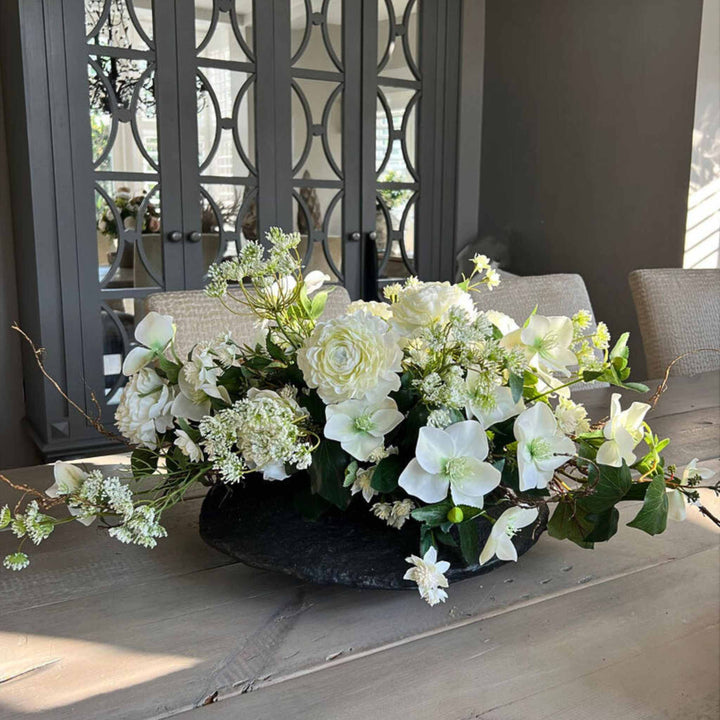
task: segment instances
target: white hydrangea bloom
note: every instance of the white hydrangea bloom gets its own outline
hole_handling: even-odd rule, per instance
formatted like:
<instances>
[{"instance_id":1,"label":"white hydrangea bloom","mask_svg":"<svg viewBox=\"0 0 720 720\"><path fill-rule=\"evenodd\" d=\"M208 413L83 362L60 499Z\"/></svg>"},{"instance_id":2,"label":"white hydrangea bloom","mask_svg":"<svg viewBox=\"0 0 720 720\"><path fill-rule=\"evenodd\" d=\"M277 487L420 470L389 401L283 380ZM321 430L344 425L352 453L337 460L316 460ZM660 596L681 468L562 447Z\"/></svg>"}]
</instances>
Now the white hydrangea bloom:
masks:
<instances>
[{"instance_id":1,"label":"white hydrangea bloom","mask_svg":"<svg viewBox=\"0 0 720 720\"><path fill-rule=\"evenodd\" d=\"M118 407L115 414L115 418L119 431L133 443L153 449L157 447L157 433L166 431L174 425L171 410L176 391L152 369L145 366L132 376L123 389Z\"/></svg>"},{"instance_id":2,"label":"white hydrangea bloom","mask_svg":"<svg viewBox=\"0 0 720 720\"><path fill-rule=\"evenodd\" d=\"M363 398L375 400L385 397L388 393L399 389L402 354L395 335L384 320L371 314L359 312L318 323L297 354L297 363L309 387L316 388L319 395L326 404L340 403L346 400Z\"/></svg>"},{"instance_id":3,"label":"white hydrangea bloom","mask_svg":"<svg viewBox=\"0 0 720 720\"><path fill-rule=\"evenodd\" d=\"M443 588L447 588L449 584L444 574L449 570L450 564L445 561L437 562L437 552L434 547L430 547L422 558L412 555L405 560L414 566L407 571L403 577L416 583L421 596L429 605L433 606L447 599L447 594Z\"/></svg>"},{"instance_id":4,"label":"white hydrangea bloom","mask_svg":"<svg viewBox=\"0 0 720 720\"><path fill-rule=\"evenodd\" d=\"M410 338L433 323L446 323L453 308L461 308L471 321L478 315L472 298L469 293L454 285L447 282L421 282L417 281L405 284L391 308L393 325L403 337Z\"/></svg>"}]
</instances>

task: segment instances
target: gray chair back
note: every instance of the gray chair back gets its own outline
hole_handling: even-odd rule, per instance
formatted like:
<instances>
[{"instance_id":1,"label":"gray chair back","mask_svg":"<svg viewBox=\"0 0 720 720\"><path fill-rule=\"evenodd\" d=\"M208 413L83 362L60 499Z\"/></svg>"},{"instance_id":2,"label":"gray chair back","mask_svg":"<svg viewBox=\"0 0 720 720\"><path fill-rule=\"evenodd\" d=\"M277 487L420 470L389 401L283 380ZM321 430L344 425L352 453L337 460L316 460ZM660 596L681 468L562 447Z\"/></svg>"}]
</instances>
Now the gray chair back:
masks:
<instances>
[{"instance_id":1,"label":"gray chair back","mask_svg":"<svg viewBox=\"0 0 720 720\"><path fill-rule=\"evenodd\" d=\"M580 310L588 310L592 317L591 328L588 333L592 332L596 326L595 316L585 284L581 276L576 274L553 274L533 276L521 276L502 274L500 284L497 288L473 293L476 306L481 310L494 310L505 313L521 325L530 315L536 306L539 314L547 316L561 315L570 317ZM606 383L578 383L572 386L573 391L607 386Z\"/></svg>"},{"instance_id":2,"label":"gray chair back","mask_svg":"<svg viewBox=\"0 0 720 720\"><path fill-rule=\"evenodd\" d=\"M649 379L663 376L669 364L676 358L690 351L706 348L720 349L720 269L641 269L630 273L629 280L644 346ZM671 375L688 375L720 369L720 351L690 353L672 366Z\"/></svg>"},{"instance_id":3,"label":"gray chair back","mask_svg":"<svg viewBox=\"0 0 720 720\"><path fill-rule=\"evenodd\" d=\"M231 300L227 302L238 314L227 309L219 299L206 296L202 290L196 291L176 291L153 294L146 297L146 310L173 316L176 326L175 347L181 358L186 356L195 344L202 341L211 341L224 332L230 331L234 340L241 345L251 342L256 333L255 322L257 318L242 305ZM336 317L345 311L351 301L345 287L337 286L329 295L323 318Z\"/></svg>"}]
</instances>

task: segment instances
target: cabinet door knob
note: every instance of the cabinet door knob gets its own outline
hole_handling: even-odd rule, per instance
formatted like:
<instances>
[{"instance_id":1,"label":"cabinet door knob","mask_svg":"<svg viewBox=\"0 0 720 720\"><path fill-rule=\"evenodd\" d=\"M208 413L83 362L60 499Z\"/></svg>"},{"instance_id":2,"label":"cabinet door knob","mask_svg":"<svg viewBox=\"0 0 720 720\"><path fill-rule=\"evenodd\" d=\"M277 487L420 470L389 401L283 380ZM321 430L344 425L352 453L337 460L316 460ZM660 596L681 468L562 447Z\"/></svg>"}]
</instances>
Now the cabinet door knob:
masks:
<instances>
[{"instance_id":1,"label":"cabinet door knob","mask_svg":"<svg viewBox=\"0 0 720 720\"><path fill-rule=\"evenodd\" d=\"M361 238L361 233L359 232L354 232L350 234L350 240L354 242L359 242Z\"/></svg>"},{"instance_id":2,"label":"cabinet door knob","mask_svg":"<svg viewBox=\"0 0 720 720\"><path fill-rule=\"evenodd\" d=\"M167 233L167 237L168 241L173 242L179 242L182 238L182 233L179 231L172 231Z\"/></svg>"},{"instance_id":3,"label":"cabinet door knob","mask_svg":"<svg viewBox=\"0 0 720 720\"><path fill-rule=\"evenodd\" d=\"M195 243L199 242L202 238L202 237L201 233L197 231L194 231L189 233L187 237L188 241Z\"/></svg>"},{"instance_id":4,"label":"cabinet door knob","mask_svg":"<svg viewBox=\"0 0 720 720\"><path fill-rule=\"evenodd\" d=\"M375 231L371 231L368 235L369 240L374 242L377 238L377 234Z\"/></svg>"}]
</instances>

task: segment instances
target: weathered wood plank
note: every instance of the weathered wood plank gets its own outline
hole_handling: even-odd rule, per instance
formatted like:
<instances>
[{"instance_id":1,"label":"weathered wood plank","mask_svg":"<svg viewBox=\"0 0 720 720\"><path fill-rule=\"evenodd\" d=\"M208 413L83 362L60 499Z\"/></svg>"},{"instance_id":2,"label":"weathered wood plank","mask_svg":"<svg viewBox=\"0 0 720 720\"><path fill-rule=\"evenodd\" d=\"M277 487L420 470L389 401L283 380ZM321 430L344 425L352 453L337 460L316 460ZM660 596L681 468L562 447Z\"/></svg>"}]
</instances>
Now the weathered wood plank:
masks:
<instances>
[{"instance_id":1,"label":"weathered wood plank","mask_svg":"<svg viewBox=\"0 0 720 720\"><path fill-rule=\"evenodd\" d=\"M44 718L98 717L144 719L159 717L198 705L216 692L223 697L276 678L321 665L334 656L342 658L471 619L491 615L598 584L610 579L717 547L718 536L704 520L674 524L665 535L653 538L624 527L610 545L591 552L546 537L518 563L506 566L487 576L454 585L448 606L429 608L414 593L371 591L303 585L291 579L233 565L122 585L122 578L114 588L55 604L7 612L0 617L0 675L10 674L55 660L53 664L0 686L0 715L5 719L20 718L29 712L42 712ZM624 510L623 522L632 517L634 508ZM586 609L595 622L597 610Z\"/></svg>"},{"instance_id":2,"label":"weathered wood plank","mask_svg":"<svg viewBox=\"0 0 720 720\"><path fill-rule=\"evenodd\" d=\"M279 720L289 718L296 720L364 720L368 717L426 719L553 720L635 720L655 718L717 718L719 703L720 644L718 609L717 550L708 550L678 561L617 578L598 585L403 644L295 678L180 716L184 718Z\"/></svg>"}]
</instances>

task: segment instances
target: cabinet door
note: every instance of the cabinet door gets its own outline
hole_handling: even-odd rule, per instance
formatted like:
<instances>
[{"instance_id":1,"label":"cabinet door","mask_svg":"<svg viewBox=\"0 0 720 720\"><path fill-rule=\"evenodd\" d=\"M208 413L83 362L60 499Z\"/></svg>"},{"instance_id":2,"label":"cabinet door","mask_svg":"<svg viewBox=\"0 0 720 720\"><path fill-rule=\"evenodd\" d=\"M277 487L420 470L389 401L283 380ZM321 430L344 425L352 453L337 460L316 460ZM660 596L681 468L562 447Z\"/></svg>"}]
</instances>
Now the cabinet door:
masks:
<instances>
[{"instance_id":1,"label":"cabinet door","mask_svg":"<svg viewBox=\"0 0 720 720\"><path fill-rule=\"evenodd\" d=\"M258 142L273 143L272 128L257 108L258 78L266 69L255 55L262 54L262 43L256 42L256 13L262 14L261 5L253 0L188 0L176 4L177 24L179 112L182 155L182 205L184 236L184 282L187 289L202 288L209 265L236 254L243 241L258 239L261 235L258 217L259 207L271 193L258 192ZM265 30L265 45L272 46L272 33ZM273 90L270 78L269 98Z\"/></svg>"},{"instance_id":2,"label":"cabinet door","mask_svg":"<svg viewBox=\"0 0 720 720\"><path fill-rule=\"evenodd\" d=\"M107 417L111 417L124 380L120 368L133 340L135 324L143 317L143 298L150 293L184 287L179 141L177 115L177 71L174 33L167 32L175 23L175 2L168 0L87 0L83 3L65 2L70 88L78 252L85 380Z\"/></svg>"}]
</instances>

